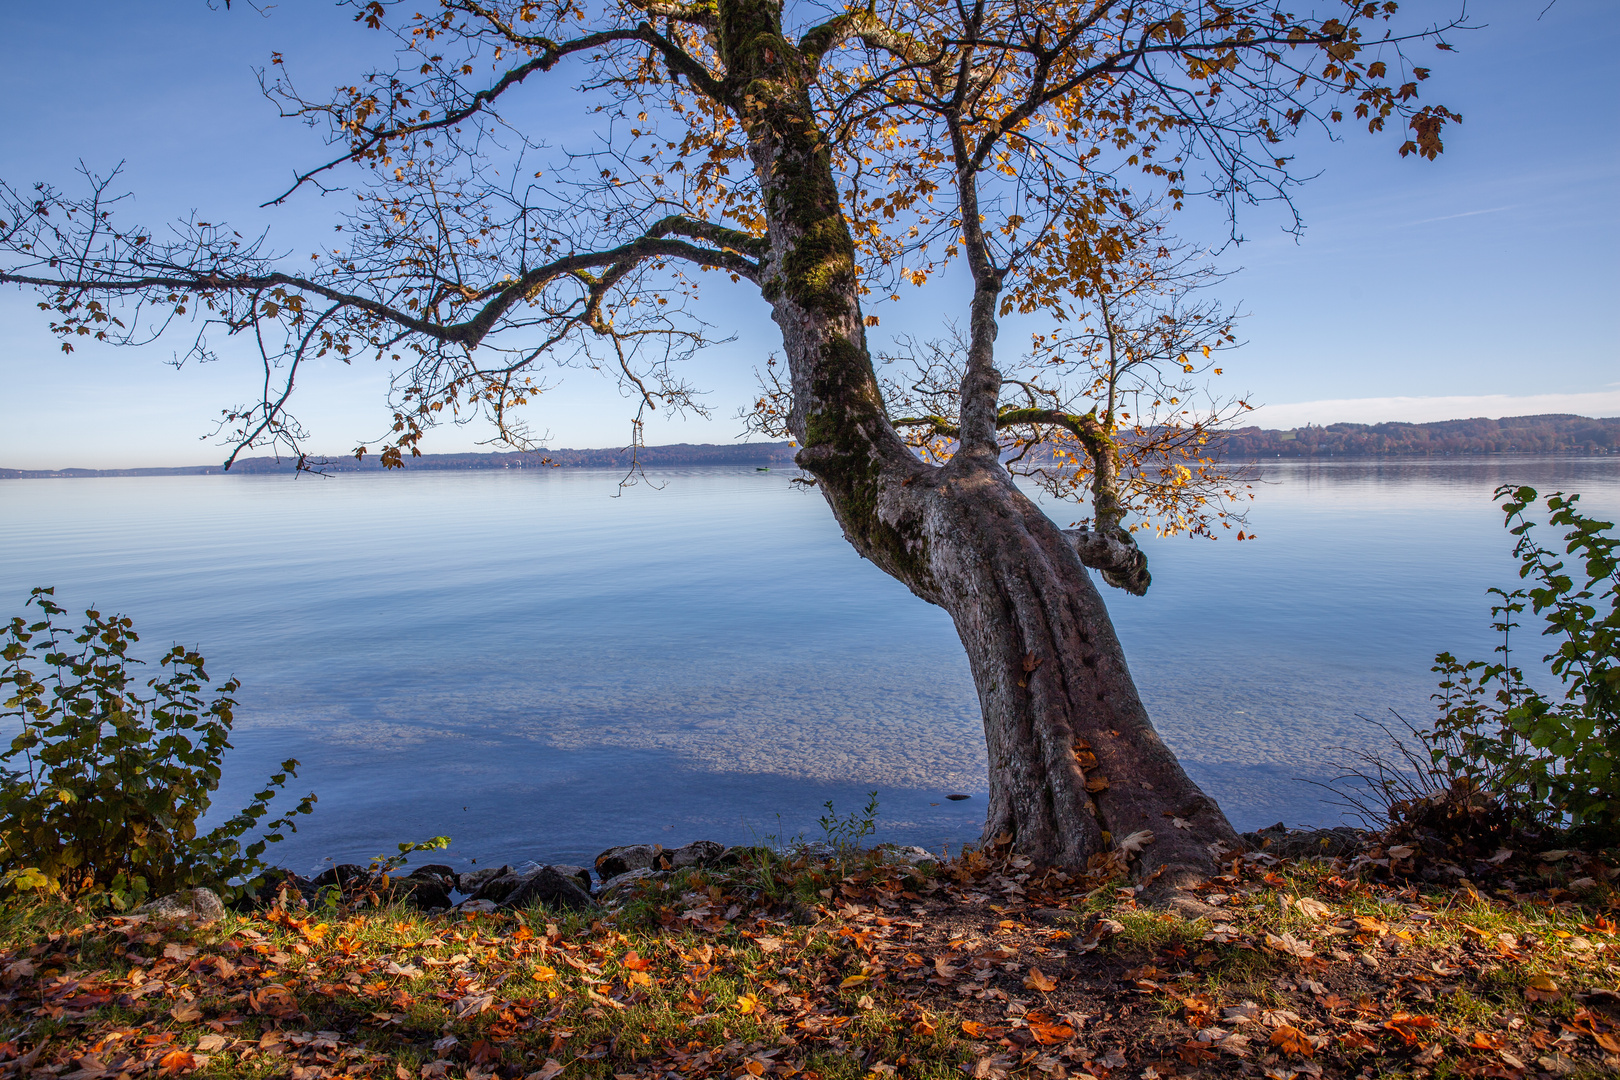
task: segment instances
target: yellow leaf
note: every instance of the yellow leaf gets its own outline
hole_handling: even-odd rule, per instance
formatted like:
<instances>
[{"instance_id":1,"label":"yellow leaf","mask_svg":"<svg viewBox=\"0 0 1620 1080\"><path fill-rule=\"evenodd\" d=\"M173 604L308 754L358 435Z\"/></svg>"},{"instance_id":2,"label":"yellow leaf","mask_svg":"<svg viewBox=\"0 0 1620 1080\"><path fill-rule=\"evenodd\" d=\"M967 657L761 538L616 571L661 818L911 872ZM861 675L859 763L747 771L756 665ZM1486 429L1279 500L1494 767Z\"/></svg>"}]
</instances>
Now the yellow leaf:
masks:
<instances>
[{"instance_id":1,"label":"yellow leaf","mask_svg":"<svg viewBox=\"0 0 1620 1080\"><path fill-rule=\"evenodd\" d=\"M839 989L842 990L857 986L868 981L870 976L864 975L853 975L844 979L840 984Z\"/></svg>"}]
</instances>

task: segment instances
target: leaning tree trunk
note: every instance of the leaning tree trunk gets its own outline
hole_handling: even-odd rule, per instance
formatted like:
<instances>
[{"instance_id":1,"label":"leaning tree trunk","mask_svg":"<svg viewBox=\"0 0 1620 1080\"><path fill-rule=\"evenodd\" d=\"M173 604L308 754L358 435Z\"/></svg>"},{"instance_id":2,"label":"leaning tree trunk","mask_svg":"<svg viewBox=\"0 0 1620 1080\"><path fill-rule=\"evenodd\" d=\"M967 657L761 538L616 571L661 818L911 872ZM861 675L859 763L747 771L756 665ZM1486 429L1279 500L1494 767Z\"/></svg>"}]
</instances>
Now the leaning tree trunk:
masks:
<instances>
[{"instance_id":1,"label":"leaning tree trunk","mask_svg":"<svg viewBox=\"0 0 1620 1080\"><path fill-rule=\"evenodd\" d=\"M797 462L813 475L854 548L923 598L950 610L967 651L985 719L991 788L985 840L1006 835L1016 849L1041 862L1078 868L1133 834L1153 833L1134 864L1137 874L1174 884L1214 868L1218 846L1236 846L1236 835L1215 803L1195 786L1155 732L1137 695L1104 605L1069 538L1020 491L995 457L961 455L943 468L919 462L887 420L865 338L854 252L827 151L805 88L805 56L783 37L774 0L728 0L720 5L719 41L731 98L742 105L752 162L764 194L769 243L760 281L781 330L792 379L790 429L802 444Z\"/></svg>"}]
</instances>

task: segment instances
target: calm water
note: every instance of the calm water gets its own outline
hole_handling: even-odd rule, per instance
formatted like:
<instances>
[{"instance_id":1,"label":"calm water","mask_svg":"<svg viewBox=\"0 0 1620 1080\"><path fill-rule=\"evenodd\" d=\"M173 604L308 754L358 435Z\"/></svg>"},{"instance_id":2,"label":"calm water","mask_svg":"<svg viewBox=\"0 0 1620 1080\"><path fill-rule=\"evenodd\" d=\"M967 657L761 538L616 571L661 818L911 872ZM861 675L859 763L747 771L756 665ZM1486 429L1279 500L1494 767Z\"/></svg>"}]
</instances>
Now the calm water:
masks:
<instances>
[{"instance_id":1,"label":"calm water","mask_svg":"<svg viewBox=\"0 0 1620 1080\"><path fill-rule=\"evenodd\" d=\"M0 488L0 616L18 612L30 586L51 583L70 610L94 605L131 614L152 652L174 640L200 646L217 678L233 672L246 683L220 808L234 810L283 756L303 759L298 788L321 794L318 811L277 856L298 870L389 851L396 841L451 834L453 861L586 860L611 843L820 836L816 819L827 798L844 814L878 790L882 839L952 846L976 838L984 809L985 765L980 721L965 659L949 619L861 560L843 541L820 496L789 487L790 472L730 468L658 472L661 491L640 487L614 499L616 474L574 470L306 477L198 477L6 481ZM1109 590L1109 602L1146 701L1167 740L1238 825L1335 823L1339 812L1302 779L1330 776L1335 747L1369 739L1360 715L1426 717L1434 652L1489 655L1487 586L1509 582L1513 563L1490 491L1504 480L1582 492L1590 509L1620 514L1620 459L1269 465L1253 519L1258 542L1148 541L1156 583L1144 599Z\"/></svg>"}]
</instances>

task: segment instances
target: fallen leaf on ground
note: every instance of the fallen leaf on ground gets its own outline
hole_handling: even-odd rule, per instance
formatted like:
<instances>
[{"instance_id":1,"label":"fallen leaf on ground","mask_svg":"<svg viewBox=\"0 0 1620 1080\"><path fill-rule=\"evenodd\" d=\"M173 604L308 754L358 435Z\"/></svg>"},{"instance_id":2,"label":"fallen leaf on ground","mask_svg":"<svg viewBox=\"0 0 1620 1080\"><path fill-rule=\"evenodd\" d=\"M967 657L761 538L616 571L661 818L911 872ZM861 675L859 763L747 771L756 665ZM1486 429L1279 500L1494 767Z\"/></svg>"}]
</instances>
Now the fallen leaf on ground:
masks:
<instances>
[{"instance_id":1,"label":"fallen leaf on ground","mask_svg":"<svg viewBox=\"0 0 1620 1080\"><path fill-rule=\"evenodd\" d=\"M455 1003L455 1011L458 1019L466 1019L489 1009L493 1004L495 996L491 993L467 995Z\"/></svg>"},{"instance_id":2,"label":"fallen leaf on ground","mask_svg":"<svg viewBox=\"0 0 1620 1080\"><path fill-rule=\"evenodd\" d=\"M1384 1029L1394 1032L1401 1037L1405 1045L1415 1045L1419 1040L1418 1032L1438 1028L1438 1022L1432 1017L1398 1013L1382 1025Z\"/></svg>"},{"instance_id":3,"label":"fallen leaf on ground","mask_svg":"<svg viewBox=\"0 0 1620 1080\"><path fill-rule=\"evenodd\" d=\"M177 1049L166 1054L159 1060L159 1065L165 1074L172 1075L195 1068L197 1064L194 1055L187 1051Z\"/></svg>"},{"instance_id":4,"label":"fallen leaf on ground","mask_svg":"<svg viewBox=\"0 0 1620 1080\"><path fill-rule=\"evenodd\" d=\"M1560 988L1554 980L1546 975L1532 977L1526 984L1525 995L1531 1001L1540 1002L1557 1000L1561 995Z\"/></svg>"},{"instance_id":5,"label":"fallen leaf on ground","mask_svg":"<svg viewBox=\"0 0 1620 1080\"><path fill-rule=\"evenodd\" d=\"M1269 948L1303 959L1309 959L1315 955L1308 943L1301 941L1285 931L1282 935L1265 934L1265 943Z\"/></svg>"},{"instance_id":6,"label":"fallen leaf on ground","mask_svg":"<svg viewBox=\"0 0 1620 1080\"><path fill-rule=\"evenodd\" d=\"M1308 1036L1293 1026L1284 1025L1273 1031L1270 1037L1270 1043L1286 1054L1307 1057L1314 1055L1315 1046Z\"/></svg>"},{"instance_id":7,"label":"fallen leaf on ground","mask_svg":"<svg viewBox=\"0 0 1620 1080\"><path fill-rule=\"evenodd\" d=\"M1050 1021L1040 1014L1032 1013L1026 1015L1025 1020L1029 1030L1039 1044L1054 1045L1071 1039L1075 1033L1074 1028L1067 1024Z\"/></svg>"},{"instance_id":8,"label":"fallen leaf on ground","mask_svg":"<svg viewBox=\"0 0 1620 1080\"><path fill-rule=\"evenodd\" d=\"M1295 906L1304 914L1314 919L1324 918L1330 914L1332 909L1325 903L1315 898L1305 897L1297 900Z\"/></svg>"},{"instance_id":9,"label":"fallen leaf on ground","mask_svg":"<svg viewBox=\"0 0 1620 1080\"><path fill-rule=\"evenodd\" d=\"M248 999L249 1007L253 1012L277 1018L287 1018L297 1015L299 1011L296 1000L287 987L279 984L267 984L256 991L250 992Z\"/></svg>"},{"instance_id":10,"label":"fallen leaf on ground","mask_svg":"<svg viewBox=\"0 0 1620 1080\"><path fill-rule=\"evenodd\" d=\"M1057 985L1056 980L1042 972L1037 968L1032 967L1023 983L1026 988L1044 992L1050 992L1056 989Z\"/></svg>"},{"instance_id":11,"label":"fallen leaf on ground","mask_svg":"<svg viewBox=\"0 0 1620 1080\"><path fill-rule=\"evenodd\" d=\"M523 1080L551 1080L563 1070L563 1065L555 1060L548 1058L540 1069L525 1076Z\"/></svg>"}]
</instances>

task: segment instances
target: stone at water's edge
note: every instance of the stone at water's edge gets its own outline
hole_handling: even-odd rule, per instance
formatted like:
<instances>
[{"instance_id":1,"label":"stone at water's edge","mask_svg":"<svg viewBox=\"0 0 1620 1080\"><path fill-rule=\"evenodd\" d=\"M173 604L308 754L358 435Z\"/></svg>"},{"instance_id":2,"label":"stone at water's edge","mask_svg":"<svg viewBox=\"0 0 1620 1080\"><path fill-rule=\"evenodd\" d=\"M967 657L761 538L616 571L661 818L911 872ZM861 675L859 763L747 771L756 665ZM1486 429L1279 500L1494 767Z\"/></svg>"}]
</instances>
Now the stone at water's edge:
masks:
<instances>
[{"instance_id":1,"label":"stone at water's edge","mask_svg":"<svg viewBox=\"0 0 1620 1080\"><path fill-rule=\"evenodd\" d=\"M450 890L445 886L443 879L435 875L412 874L407 876L392 878L390 884L393 896L398 899L407 900L414 906L423 911L431 911L451 906Z\"/></svg>"},{"instance_id":2,"label":"stone at water's edge","mask_svg":"<svg viewBox=\"0 0 1620 1080\"><path fill-rule=\"evenodd\" d=\"M502 908L521 909L540 903L572 910L582 910L597 906L588 891L574 878L552 867L542 867L525 877L501 903Z\"/></svg>"},{"instance_id":3,"label":"stone at water's edge","mask_svg":"<svg viewBox=\"0 0 1620 1080\"><path fill-rule=\"evenodd\" d=\"M625 872L605 881L598 895L598 900L604 904L612 904L620 900L640 882L661 879L669 876L670 871L656 870L646 866Z\"/></svg>"},{"instance_id":4,"label":"stone at water's edge","mask_svg":"<svg viewBox=\"0 0 1620 1080\"><path fill-rule=\"evenodd\" d=\"M597 875L605 882L634 870L645 869L663 870L716 865L727 851L723 845L707 840L697 840L679 848L666 850L658 845L641 844L612 847L601 853L594 862Z\"/></svg>"},{"instance_id":5,"label":"stone at water's edge","mask_svg":"<svg viewBox=\"0 0 1620 1080\"><path fill-rule=\"evenodd\" d=\"M591 889L591 874L590 869L580 866L565 864L555 864L549 868L578 881L587 892Z\"/></svg>"},{"instance_id":6,"label":"stone at water's edge","mask_svg":"<svg viewBox=\"0 0 1620 1080\"><path fill-rule=\"evenodd\" d=\"M467 900L487 900L500 904L521 885L526 875L503 866L498 874L491 876L484 876L474 889L468 891ZM463 875L463 882L474 875Z\"/></svg>"},{"instance_id":7,"label":"stone at water's edge","mask_svg":"<svg viewBox=\"0 0 1620 1080\"><path fill-rule=\"evenodd\" d=\"M1334 857L1352 854L1363 846L1369 834L1365 830L1349 827L1314 830L1290 830L1281 822L1273 826L1240 835L1253 851L1262 851L1277 858L1297 859L1315 856Z\"/></svg>"},{"instance_id":8,"label":"stone at water's edge","mask_svg":"<svg viewBox=\"0 0 1620 1080\"><path fill-rule=\"evenodd\" d=\"M458 876L458 891L470 896L476 894L487 882L512 872L512 867L508 865L503 865L498 867L489 867L462 873Z\"/></svg>"},{"instance_id":9,"label":"stone at water's edge","mask_svg":"<svg viewBox=\"0 0 1620 1080\"><path fill-rule=\"evenodd\" d=\"M137 908L135 914L144 914L156 919L193 919L200 925L210 924L224 917L225 911L221 898L210 889L198 888L174 893Z\"/></svg>"},{"instance_id":10,"label":"stone at water's edge","mask_svg":"<svg viewBox=\"0 0 1620 1080\"><path fill-rule=\"evenodd\" d=\"M726 847L716 842L699 839L667 853L671 869L715 865L725 853Z\"/></svg>"},{"instance_id":11,"label":"stone at water's edge","mask_svg":"<svg viewBox=\"0 0 1620 1080\"><path fill-rule=\"evenodd\" d=\"M601 853L594 862L595 869L599 878L605 882L634 870L652 868L654 860L661 850L654 845L638 844L612 847Z\"/></svg>"}]
</instances>

